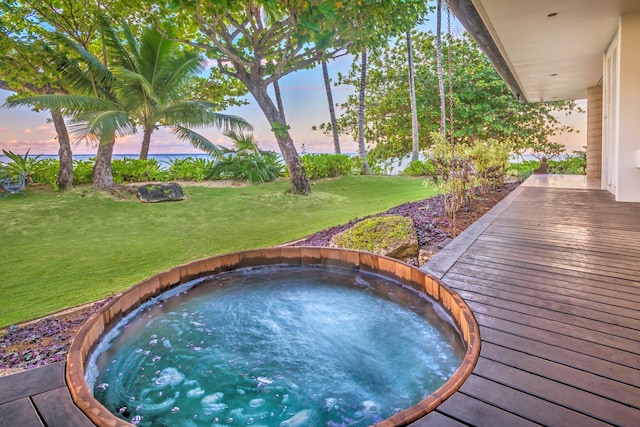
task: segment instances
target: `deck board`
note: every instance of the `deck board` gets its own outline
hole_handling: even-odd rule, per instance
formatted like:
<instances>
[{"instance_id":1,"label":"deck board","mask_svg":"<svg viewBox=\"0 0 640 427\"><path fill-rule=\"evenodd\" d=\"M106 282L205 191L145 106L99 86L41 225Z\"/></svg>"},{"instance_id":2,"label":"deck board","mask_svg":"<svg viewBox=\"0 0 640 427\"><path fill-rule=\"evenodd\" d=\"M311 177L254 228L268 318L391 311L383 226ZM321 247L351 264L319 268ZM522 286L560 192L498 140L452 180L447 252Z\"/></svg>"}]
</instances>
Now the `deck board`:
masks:
<instances>
[{"instance_id":1,"label":"deck board","mask_svg":"<svg viewBox=\"0 0 640 427\"><path fill-rule=\"evenodd\" d=\"M598 190L528 187L524 184L499 211L480 223L462 239L456 239L430 262L425 269L440 278L463 297L474 313L479 325L482 343L480 358L472 374L459 391L437 409L437 413L470 425L517 425L523 420L544 425L605 425L640 426L640 203L616 203L608 192Z\"/></svg>"}]
</instances>

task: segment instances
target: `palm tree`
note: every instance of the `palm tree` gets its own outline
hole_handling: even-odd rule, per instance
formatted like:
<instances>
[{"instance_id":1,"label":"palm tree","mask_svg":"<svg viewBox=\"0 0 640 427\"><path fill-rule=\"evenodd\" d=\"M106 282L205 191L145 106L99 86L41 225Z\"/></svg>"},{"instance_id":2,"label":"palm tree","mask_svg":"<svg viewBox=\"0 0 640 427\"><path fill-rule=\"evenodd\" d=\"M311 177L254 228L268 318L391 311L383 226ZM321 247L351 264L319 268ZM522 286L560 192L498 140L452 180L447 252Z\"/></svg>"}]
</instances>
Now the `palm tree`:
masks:
<instances>
[{"instance_id":1,"label":"palm tree","mask_svg":"<svg viewBox=\"0 0 640 427\"><path fill-rule=\"evenodd\" d=\"M281 173L282 165L276 153L272 151L264 151L260 149L255 138L252 134L247 134L230 130L223 133L233 140L234 147L230 149L222 146L219 155L220 160L213 167L211 173L212 177L217 178L229 178L241 180L248 180L253 183L272 181Z\"/></svg>"},{"instance_id":2,"label":"palm tree","mask_svg":"<svg viewBox=\"0 0 640 427\"><path fill-rule=\"evenodd\" d=\"M87 50L66 36L58 35L52 37L78 55L80 62L66 62L60 65L61 71L65 78L77 93L82 93L86 95L46 95L25 97L7 102L6 106L30 105L60 111L73 120L69 130L79 138L98 143L98 149L93 169L93 188L105 188L113 185L111 162L114 144L117 136L135 133L135 126L124 104L118 99L116 91L116 79L110 68Z\"/></svg>"},{"instance_id":3,"label":"palm tree","mask_svg":"<svg viewBox=\"0 0 640 427\"><path fill-rule=\"evenodd\" d=\"M438 83L440 98L440 110L441 118L440 131L444 136L446 133L446 112L445 95L442 56L442 33L441 29L442 15L442 0L437 0L436 36L436 51L437 67Z\"/></svg>"},{"instance_id":4,"label":"palm tree","mask_svg":"<svg viewBox=\"0 0 640 427\"><path fill-rule=\"evenodd\" d=\"M126 43L121 42L120 38L105 17L101 17L104 63L83 47L64 36L57 36L61 43L76 53L81 60L81 64L71 63L64 64L63 71L65 77L78 92L88 95L52 95L28 97L9 102L6 106L31 105L64 111L73 121L72 132L81 138L98 143L98 149L93 171L93 188L105 188L113 185L111 166L112 155L116 137L135 133L138 123L143 127L143 150L148 151L151 135L158 125L170 125L174 134L180 138L207 152L217 152L219 147L188 127L200 127L211 124L228 128L250 128L249 124L239 118L216 113L215 104L201 101L182 101L190 81L201 68L197 55L175 55L175 45L166 42L156 30L147 28L139 44L128 25L124 25L123 32ZM110 64L105 61L108 53Z\"/></svg>"},{"instance_id":5,"label":"palm tree","mask_svg":"<svg viewBox=\"0 0 640 427\"><path fill-rule=\"evenodd\" d=\"M328 71L327 61L324 60L321 62L323 74L323 77L329 108L334 147L334 152L339 155L341 152L337 123L331 87Z\"/></svg>"},{"instance_id":6,"label":"palm tree","mask_svg":"<svg viewBox=\"0 0 640 427\"><path fill-rule=\"evenodd\" d=\"M371 173L371 169L366 159L365 132L365 100L366 86L367 64L367 50L365 47L361 53L361 69L359 91L358 100L359 98L358 115L358 147L359 155L362 161L361 172L364 176Z\"/></svg>"},{"instance_id":7,"label":"palm tree","mask_svg":"<svg viewBox=\"0 0 640 427\"><path fill-rule=\"evenodd\" d=\"M411 32L407 30L406 34L408 67L410 96L412 131L412 137L413 141L412 148L412 156L411 160L414 161L418 160L419 156L419 143L418 122L416 101L415 84L413 62L413 58L411 36Z\"/></svg>"},{"instance_id":8,"label":"palm tree","mask_svg":"<svg viewBox=\"0 0 640 427\"><path fill-rule=\"evenodd\" d=\"M213 152L218 149L209 141L188 128L214 125L220 128L239 130L251 130L251 126L245 120L235 116L221 114L217 112L218 106L214 103L190 99L189 89L195 78L203 69L202 62L197 54L190 52L180 52L177 43L164 37L160 32L152 28L145 30L139 43L128 26L123 24L123 33L127 44L122 44L113 28L107 25L102 25L109 34L108 43L113 51L117 52L118 67L113 71L119 83L117 91L119 97L143 130L143 136L140 154L140 159L147 159L152 133L160 126L167 126L180 139L188 141L195 147L207 152Z\"/></svg>"}]
</instances>

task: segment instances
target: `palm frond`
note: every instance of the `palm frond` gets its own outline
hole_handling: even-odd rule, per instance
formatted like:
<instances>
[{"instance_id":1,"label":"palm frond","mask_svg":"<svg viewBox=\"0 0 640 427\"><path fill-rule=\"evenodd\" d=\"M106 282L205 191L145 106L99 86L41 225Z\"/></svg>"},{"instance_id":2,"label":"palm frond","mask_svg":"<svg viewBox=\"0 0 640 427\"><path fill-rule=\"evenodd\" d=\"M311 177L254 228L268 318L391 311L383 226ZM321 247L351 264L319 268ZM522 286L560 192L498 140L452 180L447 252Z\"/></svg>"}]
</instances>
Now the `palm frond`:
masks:
<instances>
[{"instance_id":1,"label":"palm frond","mask_svg":"<svg viewBox=\"0 0 640 427\"><path fill-rule=\"evenodd\" d=\"M241 117L219 113L213 107L214 104L197 101L184 101L169 106L163 110L158 114L161 123L168 125L179 123L185 126L198 128L214 126L220 129L240 131L250 131L254 128Z\"/></svg>"},{"instance_id":2,"label":"palm frond","mask_svg":"<svg viewBox=\"0 0 640 427\"><path fill-rule=\"evenodd\" d=\"M52 38L58 41L62 44L76 53L87 66L96 81L104 81L109 87L113 81L113 76L108 67L103 64L100 60L83 47L79 45L69 38L59 33L53 33Z\"/></svg>"},{"instance_id":3,"label":"palm frond","mask_svg":"<svg viewBox=\"0 0 640 427\"><path fill-rule=\"evenodd\" d=\"M175 53L177 44L173 41L164 38L161 33L154 29L149 29L143 33L139 59L140 67L139 72L155 87L164 85L163 76L166 72L168 60L172 58Z\"/></svg>"},{"instance_id":4,"label":"palm frond","mask_svg":"<svg viewBox=\"0 0 640 427\"><path fill-rule=\"evenodd\" d=\"M100 28L104 36L104 40L108 48L115 54L111 57L117 64L119 66L136 71L137 65L136 61L131 57L130 52L136 52L138 43L133 36L132 39L127 39L128 43L134 43L129 45L130 50L126 48L120 40L120 37L111 24L111 22L106 15L101 14L98 18L100 24ZM127 24L122 22L123 29L131 31Z\"/></svg>"},{"instance_id":5,"label":"palm frond","mask_svg":"<svg viewBox=\"0 0 640 427\"><path fill-rule=\"evenodd\" d=\"M57 109L63 111L64 115L69 116L76 116L85 113L107 109L113 109L117 105L108 100L89 96L73 95L39 95L22 98L9 100L4 105L4 107L13 108L26 105L46 109Z\"/></svg>"},{"instance_id":6,"label":"palm frond","mask_svg":"<svg viewBox=\"0 0 640 427\"><path fill-rule=\"evenodd\" d=\"M214 144L205 137L185 127L177 125L174 125L171 129L172 133L180 139L188 142L196 148L208 153L213 154L219 154L222 152L222 148Z\"/></svg>"},{"instance_id":7,"label":"palm frond","mask_svg":"<svg viewBox=\"0 0 640 427\"><path fill-rule=\"evenodd\" d=\"M137 104L139 105L151 103L158 104L161 102L154 90L153 85L141 74L122 68L116 72L119 82L118 87L118 91L121 99L130 101L133 105Z\"/></svg>"},{"instance_id":8,"label":"palm frond","mask_svg":"<svg viewBox=\"0 0 640 427\"><path fill-rule=\"evenodd\" d=\"M172 59L167 65L167 71L163 77L162 84L159 89L164 99L169 100L173 98L178 97L187 90L192 80L192 77L202 71L203 67L201 61L195 54L185 53L179 57Z\"/></svg>"}]
</instances>

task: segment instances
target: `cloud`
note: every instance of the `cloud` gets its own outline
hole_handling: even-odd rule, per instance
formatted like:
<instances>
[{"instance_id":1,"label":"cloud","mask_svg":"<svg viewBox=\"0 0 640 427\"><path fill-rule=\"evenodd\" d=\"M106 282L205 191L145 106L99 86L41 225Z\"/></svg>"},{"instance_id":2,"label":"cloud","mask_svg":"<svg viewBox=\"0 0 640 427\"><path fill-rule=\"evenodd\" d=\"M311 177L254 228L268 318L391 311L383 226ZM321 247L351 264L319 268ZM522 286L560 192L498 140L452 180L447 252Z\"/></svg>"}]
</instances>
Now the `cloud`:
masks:
<instances>
[{"instance_id":1,"label":"cloud","mask_svg":"<svg viewBox=\"0 0 640 427\"><path fill-rule=\"evenodd\" d=\"M43 125L36 127L36 130L46 131L50 131L54 130L53 125L47 124L45 125Z\"/></svg>"},{"instance_id":2,"label":"cloud","mask_svg":"<svg viewBox=\"0 0 640 427\"><path fill-rule=\"evenodd\" d=\"M32 134L35 132L32 129L28 128L24 130L23 133L28 134Z\"/></svg>"}]
</instances>

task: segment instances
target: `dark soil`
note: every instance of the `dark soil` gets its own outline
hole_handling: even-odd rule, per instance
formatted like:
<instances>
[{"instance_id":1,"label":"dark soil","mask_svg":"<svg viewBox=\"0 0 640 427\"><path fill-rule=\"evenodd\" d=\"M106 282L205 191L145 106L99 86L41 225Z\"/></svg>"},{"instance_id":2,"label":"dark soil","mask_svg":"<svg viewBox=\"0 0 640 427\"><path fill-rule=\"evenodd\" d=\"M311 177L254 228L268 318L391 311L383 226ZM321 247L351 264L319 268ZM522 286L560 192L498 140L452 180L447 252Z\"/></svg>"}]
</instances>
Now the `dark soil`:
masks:
<instances>
[{"instance_id":1,"label":"dark soil","mask_svg":"<svg viewBox=\"0 0 640 427\"><path fill-rule=\"evenodd\" d=\"M108 300L103 300L78 309L74 309L16 326L12 326L0 332L0 376L64 360L67 351L75 334L82 324ZM421 249L432 255L438 251L442 242L456 236L479 218L512 191L518 184L510 184L493 193L477 197L468 206L456 213L455 220L448 219L445 214L442 195L416 202L407 203L393 208L378 215L392 214L411 217L415 225ZM364 218L359 218L348 223L321 231L293 244L300 246L328 246L333 235L346 229ZM127 190L115 192L114 197L131 197ZM412 259L409 263L418 265L418 259Z\"/></svg>"}]
</instances>

